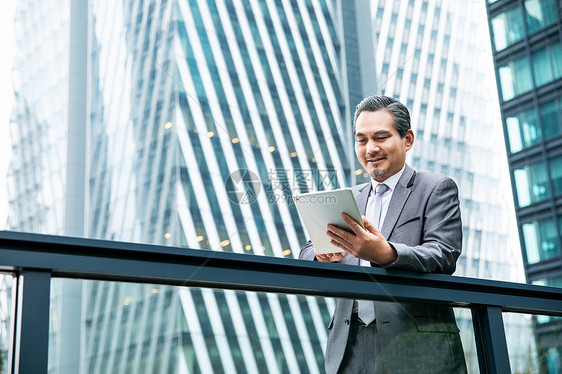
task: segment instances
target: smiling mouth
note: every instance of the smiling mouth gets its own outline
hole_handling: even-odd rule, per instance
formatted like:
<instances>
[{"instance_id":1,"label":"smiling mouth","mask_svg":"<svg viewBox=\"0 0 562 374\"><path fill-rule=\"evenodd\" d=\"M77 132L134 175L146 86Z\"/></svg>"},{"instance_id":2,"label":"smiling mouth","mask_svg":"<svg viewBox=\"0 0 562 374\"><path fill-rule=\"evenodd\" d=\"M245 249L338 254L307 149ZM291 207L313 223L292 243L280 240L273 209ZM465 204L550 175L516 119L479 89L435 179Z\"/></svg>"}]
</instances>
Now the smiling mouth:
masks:
<instances>
[{"instance_id":1,"label":"smiling mouth","mask_svg":"<svg viewBox=\"0 0 562 374\"><path fill-rule=\"evenodd\" d=\"M369 164L377 164L382 161L386 159L386 157L376 157L378 158L374 158L366 159L366 162Z\"/></svg>"}]
</instances>

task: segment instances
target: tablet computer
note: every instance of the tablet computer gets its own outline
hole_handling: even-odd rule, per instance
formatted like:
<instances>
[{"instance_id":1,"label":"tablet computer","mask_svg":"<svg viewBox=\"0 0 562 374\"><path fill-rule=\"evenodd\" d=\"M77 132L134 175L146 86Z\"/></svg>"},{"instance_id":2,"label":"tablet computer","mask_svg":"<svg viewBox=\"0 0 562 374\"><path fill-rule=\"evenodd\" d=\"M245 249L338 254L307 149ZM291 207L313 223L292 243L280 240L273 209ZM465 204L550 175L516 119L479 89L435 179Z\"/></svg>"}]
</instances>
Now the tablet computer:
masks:
<instances>
[{"instance_id":1,"label":"tablet computer","mask_svg":"<svg viewBox=\"0 0 562 374\"><path fill-rule=\"evenodd\" d=\"M341 249L331 244L331 240L326 233L328 224L332 224L336 226L351 232L350 228L341 217L341 213L346 213L364 228L364 223L351 188L344 188L342 189L316 192L294 195L293 200L314 246L316 252L320 254L343 252Z\"/></svg>"}]
</instances>

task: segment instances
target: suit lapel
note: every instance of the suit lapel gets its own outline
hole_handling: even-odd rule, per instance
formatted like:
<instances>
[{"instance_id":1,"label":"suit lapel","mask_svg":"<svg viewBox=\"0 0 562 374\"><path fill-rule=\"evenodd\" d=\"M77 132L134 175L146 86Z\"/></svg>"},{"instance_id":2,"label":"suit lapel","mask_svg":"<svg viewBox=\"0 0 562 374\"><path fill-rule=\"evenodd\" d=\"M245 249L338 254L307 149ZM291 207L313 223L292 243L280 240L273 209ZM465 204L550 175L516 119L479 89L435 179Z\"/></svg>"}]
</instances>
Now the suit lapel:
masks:
<instances>
[{"instance_id":1,"label":"suit lapel","mask_svg":"<svg viewBox=\"0 0 562 374\"><path fill-rule=\"evenodd\" d=\"M381 232L387 241L402 211L406 201L411 192L410 188L413 183L415 175L415 171L406 164L404 172L400 178L392 195L392 196L383 225Z\"/></svg>"},{"instance_id":2,"label":"suit lapel","mask_svg":"<svg viewBox=\"0 0 562 374\"><path fill-rule=\"evenodd\" d=\"M369 183L365 183L364 187L361 188L355 196L356 202L358 207L361 214L364 215L366 214L366 210L368 198L372 189L372 185L369 181Z\"/></svg>"}]
</instances>

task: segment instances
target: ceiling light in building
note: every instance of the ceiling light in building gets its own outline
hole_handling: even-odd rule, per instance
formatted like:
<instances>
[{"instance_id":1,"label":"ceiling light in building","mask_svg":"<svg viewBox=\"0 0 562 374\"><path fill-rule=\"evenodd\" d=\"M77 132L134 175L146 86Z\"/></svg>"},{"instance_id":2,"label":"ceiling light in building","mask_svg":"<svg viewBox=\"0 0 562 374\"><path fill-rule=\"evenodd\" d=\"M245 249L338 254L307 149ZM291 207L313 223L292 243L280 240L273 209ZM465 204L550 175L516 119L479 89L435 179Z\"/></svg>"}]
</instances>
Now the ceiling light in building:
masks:
<instances>
[{"instance_id":1,"label":"ceiling light in building","mask_svg":"<svg viewBox=\"0 0 562 374\"><path fill-rule=\"evenodd\" d=\"M213 131L209 131L208 133L208 137L210 138L214 136L215 135Z\"/></svg>"},{"instance_id":2,"label":"ceiling light in building","mask_svg":"<svg viewBox=\"0 0 562 374\"><path fill-rule=\"evenodd\" d=\"M173 126L172 122L167 122L164 126L165 129L168 130L172 128Z\"/></svg>"}]
</instances>

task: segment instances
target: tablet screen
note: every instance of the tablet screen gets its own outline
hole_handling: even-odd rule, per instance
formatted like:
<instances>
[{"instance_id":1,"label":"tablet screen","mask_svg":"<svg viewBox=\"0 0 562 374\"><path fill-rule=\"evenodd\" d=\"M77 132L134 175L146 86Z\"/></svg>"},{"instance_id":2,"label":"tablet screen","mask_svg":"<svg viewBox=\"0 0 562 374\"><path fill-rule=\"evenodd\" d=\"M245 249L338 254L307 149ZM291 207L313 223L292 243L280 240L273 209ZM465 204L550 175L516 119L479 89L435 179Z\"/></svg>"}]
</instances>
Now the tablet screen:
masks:
<instances>
[{"instance_id":1,"label":"tablet screen","mask_svg":"<svg viewBox=\"0 0 562 374\"><path fill-rule=\"evenodd\" d=\"M342 252L344 251L330 243L331 239L326 234L328 224L332 224L338 227L351 231L349 227L341 217L341 213L346 213L364 227L363 221L353 193L350 188L308 193L293 196L293 200L314 246L316 252L322 254L329 253Z\"/></svg>"}]
</instances>

